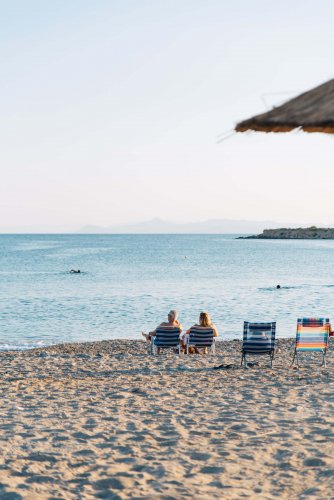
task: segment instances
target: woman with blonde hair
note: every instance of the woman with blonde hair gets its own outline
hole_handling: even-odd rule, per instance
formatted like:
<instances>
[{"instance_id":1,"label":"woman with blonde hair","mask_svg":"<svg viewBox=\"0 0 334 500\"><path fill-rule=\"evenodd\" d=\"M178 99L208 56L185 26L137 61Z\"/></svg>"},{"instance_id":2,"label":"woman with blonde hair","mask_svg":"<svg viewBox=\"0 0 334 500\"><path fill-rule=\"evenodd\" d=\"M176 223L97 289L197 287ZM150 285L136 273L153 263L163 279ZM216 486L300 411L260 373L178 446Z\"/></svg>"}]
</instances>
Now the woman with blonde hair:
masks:
<instances>
[{"instance_id":1,"label":"woman with blonde hair","mask_svg":"<svg viewBox=\"0 0 334 500\"><path fill-rule=\"evenodd\" d=\"M199 316L199 319L198 324L194 325L190 328L182 335L181 340L181 344L183 349L186 350L186 346L189 340L189 336L191 328L196 328L200 327L205 328L211 328L213 331L213 335L214 337L218 337L218 331L216 327L212 322L210 316L208 312L201 312ZM203 354L207 354L207 349L205 346L203 349ZM198 348L195 347L194 350L195 353L199 353Z\"/></svg>"}]
</instances>

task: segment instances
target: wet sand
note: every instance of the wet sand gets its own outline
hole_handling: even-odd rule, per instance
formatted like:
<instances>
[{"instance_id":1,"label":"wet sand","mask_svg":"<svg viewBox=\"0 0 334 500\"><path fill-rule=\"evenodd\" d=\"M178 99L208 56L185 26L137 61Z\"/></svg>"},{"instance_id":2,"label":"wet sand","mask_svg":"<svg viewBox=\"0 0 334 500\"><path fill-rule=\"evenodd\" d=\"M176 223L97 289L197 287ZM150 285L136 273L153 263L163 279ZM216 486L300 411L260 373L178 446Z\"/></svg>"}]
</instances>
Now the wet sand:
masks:
<instances>
[{"instance_id":1,"label":"wet sand","mask_svg":"<svg viewBox=\"0 0 334 500\"><path fill-rule=\"evenodd\" d=\"M334 350L330 348L327 368L319 368L320 356L313 355L311 364L305 363L300 370L289 370L293 340L279 340L273 369L269 368L267 358L261 358L260 365L248 369L240 368L240 341L218 342L216 356L178 356L171 353L155 357L147 355L144 342L118 341L68 344L22 352L0 352L1 392L0 434L1 445L0 472L0 498L21 499L75 499L96 498L117 499L132 498L177 499L192 498L201 499L280 498L287 499L334 498ZM229 370L213 370L222 363L234 365Z\"/></svg>"}]
</instances>

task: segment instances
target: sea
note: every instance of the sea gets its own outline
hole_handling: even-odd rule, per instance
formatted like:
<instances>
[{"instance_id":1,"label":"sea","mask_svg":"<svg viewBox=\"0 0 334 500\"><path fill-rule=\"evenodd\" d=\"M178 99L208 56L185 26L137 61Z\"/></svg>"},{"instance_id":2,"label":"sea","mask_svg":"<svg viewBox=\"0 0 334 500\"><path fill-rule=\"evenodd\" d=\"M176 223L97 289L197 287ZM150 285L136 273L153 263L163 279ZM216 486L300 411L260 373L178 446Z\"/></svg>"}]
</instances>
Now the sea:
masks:
<instances>
[{"instance_id":1,"label":"sea","mask_svg":"<svg viewBox=\"0 0 334 500\"><path fill-rule=\"evenodd\" d=\"M208 311L222 339L241 339L244 321L277 321L277 337L294 337L297 317L334 317L334 241L318 240L266 240L238 239L238 235L107 235L62 234L58 235L0 235L0 350L24 349L66 342L95 341L109 339L141 339L141 331L148 331L166 319L169 309L177 309L182 327L187 328L196 323L200 311ZM80 273L69 273L71 269L80 269Z\"/></svg>"}]
</instances>

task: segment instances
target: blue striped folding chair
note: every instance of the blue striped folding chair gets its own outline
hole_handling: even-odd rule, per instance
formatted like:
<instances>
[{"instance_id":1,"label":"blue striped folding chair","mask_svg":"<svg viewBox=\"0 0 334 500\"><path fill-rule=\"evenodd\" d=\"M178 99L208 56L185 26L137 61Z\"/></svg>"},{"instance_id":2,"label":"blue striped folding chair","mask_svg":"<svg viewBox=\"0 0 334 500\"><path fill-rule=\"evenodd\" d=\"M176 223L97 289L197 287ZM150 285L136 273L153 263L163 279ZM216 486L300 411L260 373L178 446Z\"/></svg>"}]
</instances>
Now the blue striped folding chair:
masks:
<instances>
[{"instance_id":1,"label":"blue striped folding chair","mask_svg":"<svg viewBox=\"0 0 334 500\"><path fill-rule=\"evenodd\" d=\"M318 352L322 353L322 362L321 366L326 366L326 360L325 358L327 350L330 330L330 325L329 318L299 318L297 321L297 325L296 340L294 354L291 366L296 362L297 366L299 366L298 354L301 352Z\"/></svg>"},{"instance_id":2,"label":"blue striped folding chair","mask_svg":"<svg viewBox=\"0 0 334 500\"><path fill-rule=\"evenodd\" d=\"M247 362L246 358L247 354L256 355L269 355L270 359L270 366L272 366L274 356L276 327L276 322L258 323L244 322L241 365L241 367L244 362L244 366L247 367Z\"/></svg>"},{"instance_id":3,"label":"blue striped folding chair","mask_svg":"<svg viewBox=\"0 0 334 500\"><path fill-rule=\"evenodd\" d=\"M215 345L214 330L209 327L194 326L190 328L189 336L187 344L187 354L189 354L189 347L202 348L210 348L212 354L215 354Z\"/></svg>"},{"instance_id":4,"label":"blue striped folding chair","mask_svg":"<svg viewBox=\"0 0 334 500\"><path fill-rule=\"evenodd\" d=\"M181 329L177 327L166 326L162 327L163 326L156 328L156 335L151 337L151 353L157 355L158 349L167 348L177 348L180 354L181 350L180 339Z\"/></svg>"}]
</instances>

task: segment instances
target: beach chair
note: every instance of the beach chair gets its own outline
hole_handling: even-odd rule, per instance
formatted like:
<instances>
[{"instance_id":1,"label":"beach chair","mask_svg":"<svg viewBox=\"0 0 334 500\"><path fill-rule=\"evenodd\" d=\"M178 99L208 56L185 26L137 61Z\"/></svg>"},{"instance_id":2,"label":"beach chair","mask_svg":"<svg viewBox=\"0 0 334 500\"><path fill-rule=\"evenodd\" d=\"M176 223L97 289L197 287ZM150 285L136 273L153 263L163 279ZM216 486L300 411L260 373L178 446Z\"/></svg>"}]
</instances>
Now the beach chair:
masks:
<instances>
[{"instance_id":1,"label":"beach chair","mask_svg":"<svg viewBox=\"0 0 334 500\"><path fill-rule=\"evenodd\" d=\"M299 367L299 361L298 354L301 352L318 352L322 354L322 362L321 366L326 366L326 360L325 358L327 349L330 330L330 323L328 318L299 318L297 321L297 326L296 339L293 359L291 365L293 367L295 360L298 367Z\"/></svg>"},{"instance_id":2,"label":"beach chair","mask_svg":"<svg viewBox=\"0 0 334 500\"><path fill-rule=\"evenodd\" d=\"M244 362L244 366L247 367L247 362L246 358L247 354L256 355L269 355L270 359L270 366L272 367L274 357L276 326L276 322L258 323L244 322L241 365L241 367Z\"/></svg>"},{"instance_id":3,"label":"beach chair","mask_svg":"<svg viewBox=\"0 0 334 500\"><path fill-rule=\"evenodd\" d=\"M215 345L214 330L209 327L194 326L190 328L189 338L188 339L186 352L189 354L189 347L202 348L210 348L212 354L215 354Z\"/></svg>"},{"instance_id":4,"label":"beach chair","mask_svg":"<svg viewBox=\"0 0 334 500\"><path fill-rule=\"evenodd\" d=\"M157 354L158 349L164 348L174 348L178 349L179 354L181 353L181 349L180 340L181 329L177 327L166 326L162 327L163 326L156 328L156 335L151 338L151 354Z\"/></svg>"}]
</instances>

